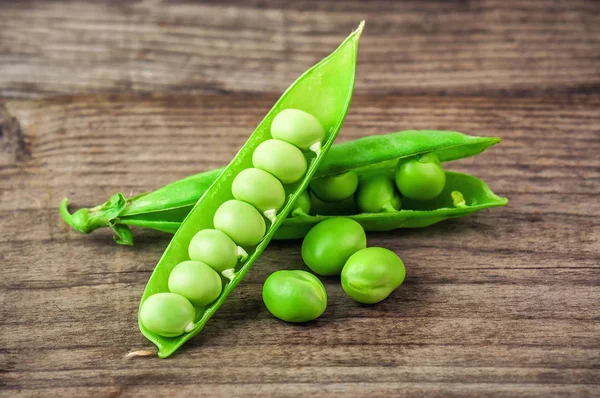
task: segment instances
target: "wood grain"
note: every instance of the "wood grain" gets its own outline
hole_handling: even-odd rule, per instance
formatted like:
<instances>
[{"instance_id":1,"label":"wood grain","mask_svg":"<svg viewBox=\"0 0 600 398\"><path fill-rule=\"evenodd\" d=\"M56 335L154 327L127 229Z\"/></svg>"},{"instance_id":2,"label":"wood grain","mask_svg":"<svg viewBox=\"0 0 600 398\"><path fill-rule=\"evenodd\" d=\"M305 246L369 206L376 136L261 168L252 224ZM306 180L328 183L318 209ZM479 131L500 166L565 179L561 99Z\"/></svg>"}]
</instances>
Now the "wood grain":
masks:
<instances>
[{"instance_id":1,"label":"wood grain","mask_svg":"<svg viewBox=\"0 0 600 398\"><path fill-rule=\"evenodd\" d=\"M448 168L472 173L484 179L495 191L510 198L509 206L422 229L369 234L369 244L392 248L404 259L408 274L405 284L387 300L376 306L359 305L345 296L336 277L323 279L330 297L326 315L308 326L282 324L267 313L260 298L261 283L273 270L302 268L298 242L274 242L202 333L171 359L144 358L124 359L129 351L153 348L137 330L137 308L144 285L168 241L168 235L140 230L134 247L116 247L108 231L98 231L86 237L71 230L58 218L57 206L62 196L69 196L76 206L96 205L118 190L134 194L227 162L278 96L263 94L181 96L165 95L139 96L125 94L72 96L42 100L8 100L3 102L1 145L11 141L11 148L27 147L27 157L5 150L0 159L0 254L3 266L0 295L0 396L147 396L151 395L274 396L448 396L594 396L600 392L600 245L598 182L600 175L600 96L561 96L545 98L505 98L357 95L339 140L412 128L451 129L479 135L501 136L503 143L476 157L449 164Z\"/></svg>"},{"instance_id":2,"label":"wood grain","mask_svg":"<svg viewBox=\"0 0 600 398\"><path fill-rule=\"evenodd\" d=\"M0 397L236 396L454 397L591 397L600 395L600 134L600 2L592 0L372 1L175 1L0 0L0 325ZM118 190L130 196L228 162L281 93L302 72L332 50L363 18L368 22L361 43L355 99L338 141L408 129L441 129L504 138L502 143L478 156L449 164L447 168L477 175L501 195L511 198L508 206L422 229L368 234L369 244L395 249L407 266L407 282L387 300L375 306L359 305L345 296L336 277L323 279L330 299L326 315L309 325L288 325L269 316L259 292L266 277L277 269L303 269L298 242L273 242L205 330L172 358L124 358L130 351L154 349L137 330L137 306L147 279L170 239L166 234L137 230L135 247L116 247L108 230L85 236L69 229L58 217L57 204L67 195L74 207L98 205Z\"/></svg>"},{"instance_id":3,"label":"wood grain","mask_svg":"<svg viewBox=\"0 0 600 398\"><path fill-rule=\"evenodd\" d=\"M529 95L597 92L600 86L600 2L593 0L488 0L330 1L283 1L279 0L221 1L75 1L5 0L0 2L0 97L26 98L87 92L123 92L150 93L163 92L198 93L281 92L310 65L329 53L363 18L368 24L361 43L357 89L358 93L442 94L457 95Z\"/></svg>"}]
</instances>

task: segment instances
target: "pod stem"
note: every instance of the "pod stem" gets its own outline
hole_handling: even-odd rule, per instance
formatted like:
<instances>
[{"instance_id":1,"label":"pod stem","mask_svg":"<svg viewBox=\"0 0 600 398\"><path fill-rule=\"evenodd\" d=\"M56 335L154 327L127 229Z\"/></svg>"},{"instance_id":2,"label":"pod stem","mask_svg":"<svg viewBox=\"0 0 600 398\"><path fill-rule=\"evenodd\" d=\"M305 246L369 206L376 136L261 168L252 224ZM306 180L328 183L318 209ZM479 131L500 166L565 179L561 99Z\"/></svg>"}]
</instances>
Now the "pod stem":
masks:
<instances>
[{"instance_id":1,"label":"pod stem","mask_svg":"<svg viewBox=\"0 0 600 398\"><path fill-rule=\"evenodd\" d=\"M381 209L383 213L389 213L396 212L399 210L389 201L382 205L382 209Z\"/></svg>"},{"instance_id":2,"label":"pod stem","mask_svg":"<svg viewBox=\"0 0 600 398\"><path fill-rule=\"evenodd\" d=\"M321 151L321 142L319 141L310 146L309 149L314 152L318 157Z\"/></svg>"},{"instance_id":3,"label":"pod stem","mask_svg":"<svg viewBox=\"0 0 600 398\"><path fill-rule=\"evenodd\" d=\"M193 330L195 325L194 322L190 322L185 328L184 330L187 334L188 333Z\"/></svg>"},{"instance_id":4,"label":"pod stem","mask_svg":"<svg viewBox=\"0 0 600 398\"><path fill-rule=\"evenodd\" d=\"M79 231L83 233L87 233L82 230L82 229L80 225L73 220L73 215L69 212L68 207L68 198L64 198L61 202L59 206L59 213L61 217L66 224Z\"/></svg>"},{"instance_id":5,"label":"pod stem","mask_svg":"<svg viewBox=\"0 0 600 398\"><path fill-rule=\"evenodd\" d=\"M263 212L263 215L273 224L275 220L277 214L277 210L273 209L268 209Z\"/></svg>"},{"instance_id":6,"label":"pod stem","mask_svg":"<svg viewBox=\"0 0 600 398\"><path fill-rule=\"evenodd\" d=\"M246 261L247 257L248 259L248 255L247 253L241 246L237 246L236 252L237 256L240 260L242 262Z\"/></svg>"},{"instance_id":7,"label":"pod stem","mask_svg":"<svg viewBox=\"0 0 600 398\"><path fill-rule=\"evenodd\" d=\"M235 278L235 269L233 268L229 268L231 269L227 269L221 272L221 276L222 274L223 276L231 281Z\"/></svg>"},{"instance_id":8,"label":"pod stem","mask_svg":"<svg viewBox=\"0 0 600 398\"><path fill-rule=\"evenodd\" d=\"M467 206L466 202L462 193L458 191L452 191L451 193L451 197L453 201L453 205L458 208L463 208L467 207Z\"/></svg>"},{"instance_id":9,"label":"pod stem","mask_svg":"<svg viewBox=\"0 0 600 398\"><path fill-rule=\"evenodd\" d=\"M59 214L65 223L81 233L88 234L98 228L109 227L115 232L115 241L120 244L131 245L133 241L131 232L127 226L118 224L116 220L120 214L127 206L128 202L120 192L111 197L108 201L101 205L91 208L82 208L71 214L68 209L68 199L64 198L61 202L59 208Z\"/></svg>"}]
</instances>

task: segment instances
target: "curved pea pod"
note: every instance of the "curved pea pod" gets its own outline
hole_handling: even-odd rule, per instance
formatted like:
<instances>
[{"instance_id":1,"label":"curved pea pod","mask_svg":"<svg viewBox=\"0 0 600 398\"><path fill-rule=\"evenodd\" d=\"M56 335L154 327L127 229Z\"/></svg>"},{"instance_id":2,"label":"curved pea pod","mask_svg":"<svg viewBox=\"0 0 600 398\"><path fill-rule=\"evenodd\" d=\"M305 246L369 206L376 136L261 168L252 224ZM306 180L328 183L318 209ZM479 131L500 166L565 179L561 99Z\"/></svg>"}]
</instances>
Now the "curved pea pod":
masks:
<instances>
[{"instance_id":1,"label":"curved pea pod","mask_svg":"<svg viewBox=\"0 0 600 398\"><path fill-rule=\"evenodd\" d=\"M165 337L152 332L144 326L140 319L138 323L142 334L158 347L158 356L162 358L170 356L185 342L199 333L207 322L223 303L227 297L239 283L262 252L293 207L295 201L303 192L331 146L341 127L349 107L353 93L358 42L363 26L362 22L358 29L354 32L329 56L311 68L292 84L268 113L228 166L219 175L194 206L180 226L153 272L149 280L141 300L140 309L146 299L157 293L168 291L168 276L176 265L188 259L188 247L191 240L198 231L214 227L213 220L215 213L220 205L234 198L231 190L234 178L241 171L252 167L252 154L259 145L270 138L270 125L275 115L283 109L293 108L303 110L315 116L322 124L326 132L319 155L314 153L306 154L309 166L305 175L300 181L285 186L287 199L285 204L273 220L261 241L254 246L245 247L248 257L245 262L238 264L234 271L227 274L228 278L219 297L206 307L196 308L196 314L192 328L186 328L187 332L177 337Z\"/></svg>"},{"instance_id":2,"label":"curved pea pod","mask_svg":"<svg viewBox=\"0 0 600 398\"><path fill-rule=\"evenodd\" d=\"M380 213L367 213L345 216L358 222L368 231L387 231L402 228L416 228L425 227L447 219L462 217L484 209L503 206L507 204L508 200L495 194L484 182L473 176L456 172L446 171L446 186L440 195L433 200L425 201L415 201L403 198L403 206L402 210ZM306 215L296 214L294 218L290 218L278 229L276 239L295 239L304 237L312 227L321 221L336 216L322 215Z\"/></svg>"},{"instance_id":3,"label":"curved pea pod","mask_svg":"<svg viewBox=\"0 0 600 398\"><path fill-rule=\"evenodd\" d=\"M497 195L482 181L471 175L449 171L446 171L446 187L439 197L431 201L420 202L403 199L403 209L393 212L362 214L356 214L357 208L352 198L337 204L326 204L313 197L314 213L319 215L309 215L297 213L292 217L286 219L272 239L302 239L309 230L321 220L341 215L355 220L361 224L366 231L381 231L405 228L417 228L429 226L447 219L463 217L484 209L504 206L508 203L508 199ZM181 221L163 219L149 220L145 218L139 220L139 225L133 219L130 225L137 225L167 232L173 233L181 226ZM393 169L388 172L393 174Z\"/></svg>"},{"instance_id":4,"label":"curved pea pod","mask_svg":"<svg viewBox=\"0 0 600 398\"><path fill-rule=\"evenodd\" d=\"M182 221L197 201L225 169L221 168L197 174L172 183L156 190L127 200L119 193L115 195L106 203L89 209L83 208L72 214L68 214L66 198L61 204L60 211L65 222L80 232L87 233L101 227L111 227L115 231L117 243L129 244L133 243L128 226L149 228L173 234L177 231ZM500 142L500 138L472 136L457 132L430 130L410 130L400 132L366 137L333 145L315 174L315 178L353 170L363 173L369 170L393 169L399 159L405 158L432 151L436 152L442 161L455 160L475 155ZM349 199L341 214L351 214L353 199ZM324 210L324 214L334 214L335 208Z\"/></svg>"},{"instance_id":5,"label":"curved pea pod","mask_svg":"<svg viewBox=\"0 0 600 398\"><path fill-rule=\"evenodd\" d=\"M456 160L476 155L501 141L499 137L484 137L472 136L452 131L424 130L408 130L400 132L383 135L368 136L336 145L334 150L330 152L321 167L320 172L316 177L339 174L351 170L360 174L368 170L381 169L393 169L400 159L433 152L437 154L441 162Z\"/></svg>"}]
</instances>

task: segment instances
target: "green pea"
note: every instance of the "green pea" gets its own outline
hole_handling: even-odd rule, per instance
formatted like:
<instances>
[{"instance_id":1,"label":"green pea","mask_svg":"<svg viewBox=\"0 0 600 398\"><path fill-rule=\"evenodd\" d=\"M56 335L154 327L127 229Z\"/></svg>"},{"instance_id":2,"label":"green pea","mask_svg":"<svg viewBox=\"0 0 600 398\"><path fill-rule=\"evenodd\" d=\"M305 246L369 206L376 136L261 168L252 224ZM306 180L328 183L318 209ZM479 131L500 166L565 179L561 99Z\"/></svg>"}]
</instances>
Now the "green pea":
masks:
<instances>
[{"instance_id":1,"label":"green pea","mask_svg":"<svg viewBox=\"0 0 600 398\"><path fill-rule=\"evenodd\" d=\"M188 252L190 259L203 262L207 264L216 271L220 273L227 269L231 269L235 268L239 259L243 261L247 258L247 254L241 247L236 245L230 237L222 231L214 229L204 229L195 234L188 247Z\"/></svg>"},{"instance_id":2,"label":"green pea","mask_svg":"<svg viewBox=\"0 0 600 398\"><path fill-rule=\"evenodd\" d=\"M307 112L297 109L285 109L277 114L273 120L271 126L271 134L273 138L285 141L303 150L311 149L315 152L320 151L321 143L324 138L325 134L323 127L317 118Z\"/></svg>"},{"instance_id":3,"label":"green pea","mask_svg":"<svg viewBox=\"0 0 600 398\"><path fill-rule=\"evenodd\" d=\"M216 211L213 220L215 228L224 232L240 246L252 246L258 244L265 234L266 229L266 225L264 220L260 213L251 204L237 200L230 200L223 203Z\"/></svg>"},{"instance_id":4,"label":"green pea","mask_svg":"<svg viewBox=\"0 0 600 398\"><path fill-rule=\"evenodd\" d=\"M344 267L341 274L341 279L342 287L348 296L361 303L370 304L378 303L386 298L397 288L401 285L405 278L406 271L403 263L399 257L393 252L387 249L379 247L369 247L356 252L349 258Z\"/></svg>"},{"instance_id":5,"label":"green pea","mask_svg":"<svg viewBox=\"0 0 600 398\"><path fill-rule=\"evenodd\" d=\"M192 304L184 297L178 294L172 293L158 293L150 296L142 303L139 314L141 323L149 330L162 336L169 337L175 337L192 330L195 316L195 310Z\"/></svg>"},{"instance_id":6,"label":"green pea","mask_svg":"<svg viewBox=\"0 0 600 398\"><path fill-rule=\"evenodd\" d=\"M302 258L305 264L315 273L326 276L340 274L344 265L350 256L356 252L366 247L366 236L363 227L355 221L347 218L330 218L319 223L309 231L303 241L301 251Z\"/></svg>"},{"instance_id":7,"label":"green pea","mask_svg":"<svg viewBox=\"0 0 600 398\"><path fill-rule=\"evenodd\" d=\"M310 195L306 189L301 194L296 201L294 205L294 209L292 215L302 214L305 215L309 214L312 205Z\"/></svg>"},{"instance_id":8,"label":"green pea","mask_svg":"<svg viewBox=\"0 0 600 398\"><path fill-rule=\"evenodd\" d=\"M266 280L263 286L262 294L263 300L268 310L276 317L287 322L305 322L313 320L323 314L327 306L327 294L323 285L319 279L313 275L305 271L297 270L283 270L272 273Z\"/></svg>"},{"instance_id":9,"label":"green pea","mask_svg":"<svg viewBox=\"0 0 600 398\"><path fill-rule=\"evenodd\" d=\"M265 171L257 168L249 168L240 172L235 178L232 184L232 193L235 198L242 201L248 202L259 210L272 222L273 222L277 213L285 203L286 195L283 186L279 180L272 175Z\"/></svg>"},{"instance_id":10,"label":"green pea","mask_svg":"<svg viewBox=\"0 0 600 398\"><path fill-rule=\"evenodd\" d=\"M396 211L400 209L401 205L401 201L393 181L387 175L380 175L361 181L358 187L356 195L356 202L362 212L371 213L378 213L386 211Z\"/></svg>"},{"instance_id":11,"label":"green pea","mask_svg":"<svg viewBox=\"0 0 600 398\"><path fill-rule=\"evenodd\" d=\"M307 169L307 164L306 159L300 150L296 147L284 141L275 139L263 141L255 150L252 157L252 162L255 167L263 170L273 175L284 184L288 184L296 182L302 178L305 174Z\"/></svg>"},{"instance_id":12,"label":"green pea","mask_svg":"<svg viewBox=\"0 0 600 398\"><path fill-rule=\"evenodd\" d=\"M222 291L222 283L220 275L208 265L200 261L183 261L174 267L169 276L168 285L170 291L181 295L188 299L192 304L198 307L206 306L216 300Z\"/></svg>"},{"instance_id":13,"label":"green pea","mask_svg":"<svg viewBox=\"0 0 600 398\"><path fill-rule=\"evenodd\" d=\"M330 202L340 201L353 195L357 189L358 183L358 177L354 171L348 171L346 173L319 178L312 181L311 180L310 187L313 194L323 201Z\"/></svg>"},{"instance_id":14,"label":"green pea","mask_svg":"<svg viewBox=\"0 0 600 398\"><path fill-rule=\"evenodd\" d=\"M429 200L438 196L442 191L445 185L446 179L446 175L436 154L430 153L399 163L395 178L396 184L401 194L409 198L417 200Z\"/></svg>"}]
</instances>

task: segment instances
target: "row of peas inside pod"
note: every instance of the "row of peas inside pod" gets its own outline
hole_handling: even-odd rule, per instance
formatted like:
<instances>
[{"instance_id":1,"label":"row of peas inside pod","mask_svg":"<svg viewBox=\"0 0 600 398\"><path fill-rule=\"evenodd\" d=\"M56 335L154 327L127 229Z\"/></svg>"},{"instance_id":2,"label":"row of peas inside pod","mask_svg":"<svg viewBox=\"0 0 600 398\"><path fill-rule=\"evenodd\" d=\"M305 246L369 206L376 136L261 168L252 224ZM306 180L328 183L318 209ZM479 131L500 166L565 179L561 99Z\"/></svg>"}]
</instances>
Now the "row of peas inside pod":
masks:
<instances>
[{"instance_id":1,"label":"row of peas inside pod","mask_svg":"<svg viewBox=\"0 0 600 398\"><path fill-rule=\"evenodd\" d=\"M145 300L140 310L140 319L144 326L153 332L166 337L176 337L193 329L196 311L194 307L203 308L217 300L223 289L223 285L234 278L237 264L246 260L247 254L244 248L257 245L266 233L265 218L272 222L280 209L284 206L286 199L284 184L292 184L302 179L307 170L307 161L302 151L310 150L319 153L325 132L316 117L297 109L287 109L278 113L272 121L270 132L273 138L262 142L254 151L252 157L253 168L243 169L233 180L231 191L234 199L226 201L216 210L213 221L214 229L203 229L196 233L189 243L188 251L189 259L176 265L168 277L168 292L154 294ZM301 204L310 206L309 198L300 198Z\"/></svg>"},{"instance_id":2,"label":"row of peas inside pod","mask_svg":"<svg viewBox=\"0 0 600 398\"><path fill-rule=\"evenodd\" d=\"M385 299L404 282L406 273L403 261L392 251L379 247L367 247L366 234L361 225L349 218L333 218L322 221L311 229L304 239L301 252L303 261L311 271L322 276L341 275L342 288L348 296L360 303L375 304ZM323 284L314 274L301 270L281 270L273 273L267 278L263 286L262 296L267 309L276 317L287 322L306 322L316 319L325 312L327 305L327 293Z\"/></svg>"},{"instance_id":3,"label":"row of peas inside pod","mask_svg":"<svg viewBox=\"0 0 600 398\"><path fill-rule=\"evenodd\" d=\"M366 235L362 226L352 219L340 217L325 220L317 224L309 231L303 240L301 254L305 265L317 275L326 276L340 275L342 288L347 295L358 302L366 304L375 304L385 299L404 282L406 272L403 262L393 251L380 247L367 247ZM385 173L372 176L359 182L357 174L353 171L314 180L310 185L313 204L323 207L323 203L340 203L349 199L355 201L361 212L374 213L400 210L402 202L399 193L410 200L424 201L433 199L441 193L445 184L445 173L435 153L430 153L399 161L393 178ZM325 312L327 305L327 293L323 284L314 274L301 270L283 270L272 273L264 282L262 296L266 307L276 317L287 322L306 322L316 319Z\"/></svg>"},{"instance_id":4,"label":"row of peas inside pod","mask_svg":"<svg viewBox=\"0 0 600 398\"><path fill-rule=\"evenodd\" d=\"M443 191L446 180L446 175L439 159L435 153L427 153L400 160L393 174L385 170L378 169L371 173L365 173L360 180L356 172L351 170L341 174L322 177L312 181L310 185L310 196L313 214L354 214L357 210L364 213L377 213L399 211L403 206L403 199L410 201L428 201L434 199Z\"/></svg>"}]
</instances>

